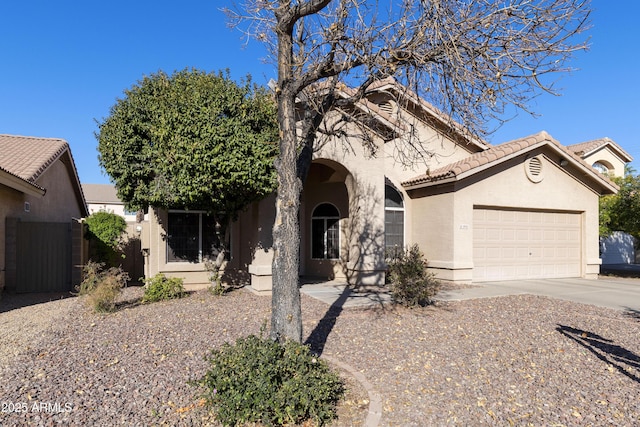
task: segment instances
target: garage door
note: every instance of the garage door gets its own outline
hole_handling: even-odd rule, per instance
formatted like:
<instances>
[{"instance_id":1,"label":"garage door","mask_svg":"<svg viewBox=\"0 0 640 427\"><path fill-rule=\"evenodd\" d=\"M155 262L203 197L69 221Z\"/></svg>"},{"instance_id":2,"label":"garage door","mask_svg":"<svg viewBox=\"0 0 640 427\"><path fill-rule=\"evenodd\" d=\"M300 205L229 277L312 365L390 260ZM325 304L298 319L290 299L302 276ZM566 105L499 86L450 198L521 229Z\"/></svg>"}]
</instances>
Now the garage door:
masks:
<instances>
[{"instance_id":1,"label":"garage door","mask_svg":"<svg viewBox=\"0 0 640 427\"><path fill-rule=\"evenodd\" d=\"M577 277L581 276L581 216L577 213L490 209L476 208L474 212L473 232L474 260L473 280L477 282L495 280Z\"/></svg>"}]
</instances>

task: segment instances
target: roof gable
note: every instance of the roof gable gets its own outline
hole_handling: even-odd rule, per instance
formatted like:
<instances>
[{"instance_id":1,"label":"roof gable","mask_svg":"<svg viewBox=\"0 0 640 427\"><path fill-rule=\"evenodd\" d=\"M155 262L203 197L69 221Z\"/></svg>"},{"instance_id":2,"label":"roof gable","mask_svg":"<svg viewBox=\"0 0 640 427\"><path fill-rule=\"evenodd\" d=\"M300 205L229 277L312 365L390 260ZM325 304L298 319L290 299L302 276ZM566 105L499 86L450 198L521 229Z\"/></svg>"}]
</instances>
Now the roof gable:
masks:
<instances>
[{"instance_id":1,"label":"roof gable","mask_svg":"<svg viewBox=\"0 0 640 427\"><path fill-rule=\"evenodd\" d=\"M403 106L406 111L421 120L426 121L428 125L439 131L443 131L459 143L464 142L469 148L469 152L485 150L491 147L489 143L479 139L473 135L457 122L433 105L422 98L416 93L407 87L402 85L393 78L387 78L378 81L371 85L367 92L386 92L392 94Z\"/></svg>"},{"instance_id":2,"label":"roof gable","mask_svg":"<svg viewBox=\"0 0 640 427\"><path fill-rule=\"evenodd\" d=\"M24 191L31 187L38 189L37 194L45 195L46 189L39 185L37 181L50 166L59 160L65 165L71 178L73 188L85 215L87 211L86 204L80 184L76 167L67 142L63 139L34 137L0 134L0 171L4 172L3 177L12 177L15 185L11 185L10 180L6 180L6 184L19 191Z\"/></svg>"},{"instance_id":3,"label":"roof gable","mask_svg":"<svg viewBox=\"0 0 640 427\"><path fill-rule=\"evenodd\" d=\"M586 157L599 150L604 148L608 148L622 160L623 162L628 163L632 161L633 157L612 140L607 137L602 138L585 142L568 146L567 148L582 158Z\"/></svg>"},{"instance_id":4,"label":"roof gable","mask_svg":"<svg viewBox=\"0 0 640 427\"><path fill-rule=\"evenodd\" d=\"M563 146L546 132L542 131L540 133L494 146L485 151L474 154L466 158L416 177L401 184L408 189L424 187L442 183L458 181L489 168L543 146L548 146L584 171L584 176L596 181L602 187L609 192L615 193L618 188L609 178L599 173L572 151Z\"/></svg>"},{"instance_id":5,"label":"roof gable","mask_svg":"<svg viewBox=\"0 0 640 427\"><path fill-rule=\"evenodd\" d=\"M69 148L67 142L61 139L29 137L9 135L0 135L0 167L21 178L26 181L35 182L42 173Z\"/></svg>"}]
</instances>

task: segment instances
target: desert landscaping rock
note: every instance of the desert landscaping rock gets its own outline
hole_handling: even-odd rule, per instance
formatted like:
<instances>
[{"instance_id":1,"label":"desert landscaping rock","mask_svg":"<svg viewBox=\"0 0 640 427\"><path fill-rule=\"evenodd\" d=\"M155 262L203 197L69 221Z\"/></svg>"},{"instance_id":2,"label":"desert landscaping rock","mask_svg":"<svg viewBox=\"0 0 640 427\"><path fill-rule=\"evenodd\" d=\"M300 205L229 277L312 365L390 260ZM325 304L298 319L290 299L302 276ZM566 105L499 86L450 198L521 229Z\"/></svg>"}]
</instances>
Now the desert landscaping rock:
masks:
<instances>
[{"instance_id":1,"label":"desert landscaping rock","mask_svg":"<svg viewBox=\"0 0 640 427\"><path fill-rule=\"evenodd\" d=\"M422 309L384 307L373 309L345 309L333 315L326 304L302 295L305 334L313 336L312 346L333 360L339 361L360 372L382 398L382 426L471 425L631 426L640 424L640 319L636 314L527 295L444 303ZM0 319L3 341L1 354L0 393L2 400L1 425L215 425L215 420L201 404L199 390L187 381L201 377L208 367L203 357L213 348L247 334L257 334L270 316L270 299L241 290L219 297L200 291L180 300L141 305L136 302L142 291L138 288L126 288L117 313L95 314L76 297L17 308L1 306ZM352 392L342 403L336 426L364 425L369 410L367 392L347 372L343 372Z\"/></svg>"}]
</instances>

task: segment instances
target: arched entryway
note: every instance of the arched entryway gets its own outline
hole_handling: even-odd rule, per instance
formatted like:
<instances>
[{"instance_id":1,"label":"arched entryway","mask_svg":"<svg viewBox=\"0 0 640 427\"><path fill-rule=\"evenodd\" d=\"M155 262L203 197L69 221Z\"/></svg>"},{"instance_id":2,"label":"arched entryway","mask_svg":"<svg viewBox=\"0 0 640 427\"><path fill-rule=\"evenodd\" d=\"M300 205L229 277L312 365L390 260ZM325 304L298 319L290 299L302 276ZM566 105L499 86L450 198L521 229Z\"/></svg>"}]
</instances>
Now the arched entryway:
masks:
<instances>
[{"instance_id":1,"label":"arched entryway","mask_svg":"<svg viewBox=\"0 0 640 427\"><path fill-rule=\"evenodd\" d=\"M301 229L300 273L302 276L326 279L332 279L343 276L342 266L346 256L343 238L349 215L349 192L346 184L352 178L348 170L341 164L328 159L318 159L313 161L303 190L300 221Z\"/></svg>"}]
</instances>

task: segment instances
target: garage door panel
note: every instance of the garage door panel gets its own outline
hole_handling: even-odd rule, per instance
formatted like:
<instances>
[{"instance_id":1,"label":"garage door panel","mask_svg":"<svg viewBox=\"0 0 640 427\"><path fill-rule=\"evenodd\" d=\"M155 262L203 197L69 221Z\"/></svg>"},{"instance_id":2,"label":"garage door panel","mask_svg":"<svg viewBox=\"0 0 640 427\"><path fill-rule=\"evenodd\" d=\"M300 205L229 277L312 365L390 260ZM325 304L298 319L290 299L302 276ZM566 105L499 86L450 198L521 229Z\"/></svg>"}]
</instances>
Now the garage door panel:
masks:
<instances>
[{"instance_id":1,"label":"garage door panel","mask_svg":"<svg viewBox=\"0 0 640 427\"><path fill-rule=\"evenodd\" d=\"M475 209L473 227L474 281L502 280L563 277L579 277L581 272L581 215L576 213L489 209Z\"/></svg>"}]
</instances>

